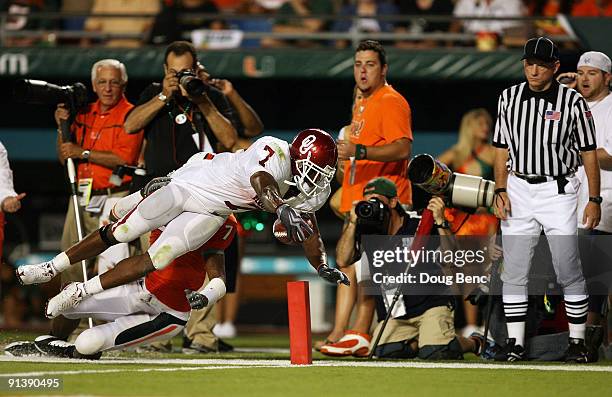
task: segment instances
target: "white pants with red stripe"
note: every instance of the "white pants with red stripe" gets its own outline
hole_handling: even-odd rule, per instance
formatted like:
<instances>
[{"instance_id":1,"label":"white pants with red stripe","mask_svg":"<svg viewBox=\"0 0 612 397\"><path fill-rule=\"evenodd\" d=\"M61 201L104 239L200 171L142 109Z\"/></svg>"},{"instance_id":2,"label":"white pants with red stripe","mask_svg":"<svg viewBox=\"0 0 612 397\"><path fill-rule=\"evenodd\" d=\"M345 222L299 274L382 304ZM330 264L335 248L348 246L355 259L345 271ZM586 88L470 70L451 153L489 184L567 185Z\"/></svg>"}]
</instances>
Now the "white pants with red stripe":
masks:
<instances>
[{"instance_id":1,"label":"white pants with red stripe","mask_svg":"<svg viewBox=\"0 0 612 397\"><path fill-rule=\"evenodd\" d=\"M91 317L98 320L108 321L108 323L85 330L77 338L75 342L76 349L82 354L94 354L101 351L134 347L143 344L171 338L181 332L189 317L189 312L181 312L171 309L163 304L153 295L147 291L141 278L141 280L104 291L83 299L76 307L67 311L62 315L71 319Z\"/></svg>"},{"instance_id":2,"label":"white pants with red stripe","mask_svg":"<svg viewBox=\"0 0 612 397\"><path fill-rule=\"evenodd\" d=\"M120 242L129 242L138 238L143 234L164 226L163 232L147 251L155 268L162 269L168 265L176 258L203 245L212 237L226 220L226 216L220 216L206 211L198 201L185 189L175 184L171 183L141 200L138 199L139 193L128 196L119 207L127 206L137 203L136 207L131 210L112 226L113 237ZM121 213L120 209L116 210Z\"/></svg>"},{"instance_id":3,"label":"white pants with red stripe","mask_svg":"<svg viewBox=\"0 0 612 397\"><path fill-rule=\"evenodd\" d=\"M551 181L538 184L530 184L526 181L510 174L508 178L507 190L511 205L511 214L507 220L501 222L504 262L501 278L503 282L503 295L527 295L528 277L535 248L542 229L547 237L558 282L566 295L586 295L586 286L578 253L577 228L577 210L581 211L585 208L577 209L577 193L580 183L575 176L567 177L568 182L564 189L566 194L560 194L557 182Z\"/></svg>"}]
</instances>

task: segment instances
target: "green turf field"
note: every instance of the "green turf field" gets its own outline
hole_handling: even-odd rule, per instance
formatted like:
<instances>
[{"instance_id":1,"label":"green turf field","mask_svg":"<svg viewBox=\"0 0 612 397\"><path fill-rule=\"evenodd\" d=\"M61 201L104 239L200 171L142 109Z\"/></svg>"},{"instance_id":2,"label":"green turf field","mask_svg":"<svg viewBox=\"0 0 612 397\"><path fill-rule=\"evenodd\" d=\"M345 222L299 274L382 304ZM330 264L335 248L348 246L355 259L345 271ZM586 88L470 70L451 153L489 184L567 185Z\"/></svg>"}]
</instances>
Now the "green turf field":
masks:
<instances>
[{"instance_id":1,"label":"green turf field","mask_svg":"<svg viewBox=\"0 0 612 397\"><path fill-rule=\"evenodd\" d=\"M486 395L521 397L547 395L580 397L609 395L612 388L612 362L604 362L586 366L531 362L518 364L496 365L470 357L465 362L441 363L409 361L328 360L316 352L313 366L290 366L288 353L281 350L261 352L251 350L279 349L288 348L288 339L281 336L261 335L228 340L241 351L225 354L201 354L197 355L150 353L120 353L106 354L100 362L92 362L31 358L27 360L0 356L0 395L76 395L141 396L345 396L361 397L386 396L418 396L441 395L447 396ZM62 378L62 390L30 390L19 392L8 388L8 380L26 376L38 376L44 378ZM0 342L2 347L11 341L24 339L25 334L3 333ZM175 345L180 344L180 339L175 339Z\"/></svg>"}]
</instances>

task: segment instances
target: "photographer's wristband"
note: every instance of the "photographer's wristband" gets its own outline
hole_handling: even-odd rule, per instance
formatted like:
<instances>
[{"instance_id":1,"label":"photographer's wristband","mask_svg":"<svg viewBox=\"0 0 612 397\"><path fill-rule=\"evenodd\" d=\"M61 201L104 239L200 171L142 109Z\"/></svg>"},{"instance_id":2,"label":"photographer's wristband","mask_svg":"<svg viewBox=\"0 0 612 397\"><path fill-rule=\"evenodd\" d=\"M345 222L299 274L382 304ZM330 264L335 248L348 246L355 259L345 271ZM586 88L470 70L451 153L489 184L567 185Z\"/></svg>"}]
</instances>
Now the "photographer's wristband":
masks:
<instances>
[{"instance_id":1,"label":"photographer's wristband","mask_svg":"<svg viewBox=\"0 0 612 397\"><path fill-rule=\"evenodd\" d=\"M503 192L507 192L506 188L497 188L494 190L494 194L498 194Z\"/></svg>"},{"instance_id":2,"label":"photographer's wristband","mask_svg":"<svg viewBox=\"0 0 612 397\"><path fill-rule=\"evenodd\" d=\"M366 159L367 157L367 147L364 145L360 144L356 144L355 155L355 159L358 160Z\"/></svg>"}]
</instances>

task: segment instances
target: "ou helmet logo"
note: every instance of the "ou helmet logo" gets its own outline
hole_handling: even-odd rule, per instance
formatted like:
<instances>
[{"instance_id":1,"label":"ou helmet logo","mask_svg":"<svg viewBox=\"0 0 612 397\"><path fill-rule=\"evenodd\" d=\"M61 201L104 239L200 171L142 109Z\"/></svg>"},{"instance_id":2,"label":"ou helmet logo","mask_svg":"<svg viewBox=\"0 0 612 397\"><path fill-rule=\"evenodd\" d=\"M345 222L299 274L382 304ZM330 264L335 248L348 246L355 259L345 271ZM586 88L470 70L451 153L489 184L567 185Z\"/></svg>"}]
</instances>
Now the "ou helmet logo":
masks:
<instances>
[{"instance_id":1,"label":"ou helmet logo","mask_svg":"<svg viewBox=\"0 0 612 397\"><path fill-rule=\"evenodd\" d=\"M300 146L299 152L303 155L305 154L312 149L316 140L316 136L314 135L309 135L305 138L304 138Z\"/></svg>"}]
</instances>

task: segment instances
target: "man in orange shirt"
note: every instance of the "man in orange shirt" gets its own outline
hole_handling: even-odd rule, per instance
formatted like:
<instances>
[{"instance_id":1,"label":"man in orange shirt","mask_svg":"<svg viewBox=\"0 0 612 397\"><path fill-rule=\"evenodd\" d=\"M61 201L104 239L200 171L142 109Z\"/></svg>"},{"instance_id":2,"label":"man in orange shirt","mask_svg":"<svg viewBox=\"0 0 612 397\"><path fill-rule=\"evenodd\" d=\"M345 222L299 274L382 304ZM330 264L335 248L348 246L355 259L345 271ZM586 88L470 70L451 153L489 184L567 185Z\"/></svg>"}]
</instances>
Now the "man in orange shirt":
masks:
<instances>
[{"instance_id":1,"label":"man in orange shirt","mask_svg":"<svg viewBox=\"0 0 612 397\"><path fill-rule=\"evenodd\" d=\"M78 186L80 192L81 216L85 235L99 229L107 220L108 214L115 202L128 193L130 177L124 177L120 186L113 185L109 180L114 169L120 165L136 165L143 137L142 132L130 135L125 132L123 125L125 117L134 106L126 100L124 94L128 78L125 66L119 61L112 59L105 59L95 63L91 69L92 88L99 99L77 115L71 126L71 142L63 142L59 128L61 121L69 118L69 111L60 103L54 115L58 126L57 149L60 162L64 163L66 159L71 158L78 164L77 170ZM78 241L73 203L70 201L64 226L61 243L61 250L67 249ZM113 265L129 254L124 246L102 254L98 260L98 269ZM80 320L53 320L52 325L52 335L64 339L73 331ZM75 266L74 270L62 274L62 284L74 281L83 281L81 266ZM93 270L93 262L89 269Z\"/></svg>"},{"instance_id":2,"label":"man in orange shirt","mask_svg":"<svg viewBox=\"0 0 612 397\"><path fill-rule=\"evenodd\" d=\"M348 135L338 141L338 159L344 162L344 170L340 211L346 214L350 212L354 202L363 200L363 190L368 181L377 177L386 177L395 183L400 203L410 205L412 201L411 187L407 177L407 168L412 146L411 111L406 100L385 81L388 68L385 50L379 42L367 40L360 43L355 53L354 64L354 76L358 92L353 107L352 121ZM357 294L357 286L354 263L339 263L338 266L348 275L351 282L351 286L338 286L335 325L326 342L336 342L345 334L350 316ZM343 234L348 225L348 216L346 218Z\"/></svg>"}]
</instances>

